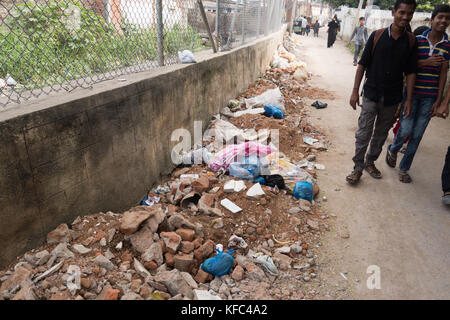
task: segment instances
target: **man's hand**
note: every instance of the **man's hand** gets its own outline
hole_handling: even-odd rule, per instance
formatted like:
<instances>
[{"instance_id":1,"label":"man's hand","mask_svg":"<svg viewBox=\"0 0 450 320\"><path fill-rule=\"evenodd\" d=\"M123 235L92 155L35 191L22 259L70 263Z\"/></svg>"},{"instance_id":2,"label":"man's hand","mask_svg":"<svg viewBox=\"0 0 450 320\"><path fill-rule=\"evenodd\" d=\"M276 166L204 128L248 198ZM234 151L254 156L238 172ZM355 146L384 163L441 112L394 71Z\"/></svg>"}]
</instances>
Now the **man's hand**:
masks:
<instances>
[{"instance_id":1,"label":"man's hand","mask_svg":"<svg viewBox=\"0 0 450 320\"><path fill-rule=\"evenodd\" d=\"M435 112L435 115L438 117L446 119L448 117L449 113L449 105L442 102Z\"/></svg>"},{"instance_id":2,"label":"man's hand","mask_svg":"<svg viewBox=\"0 0 450 320\"><path fill-rule=\"evenodd\" d=\"M431 118L435 116L437 116L437 111L441 104L441 99L437 99L439 100L436 100L432 107L430 114L430 116Z\"/></svg>"},{"instance_id":3,"label":"man's hand","mask_svg":"<svg viewBox=\"0 0 450 320\"><path fill-rule=\"evenodd\" d=\"M411 109L411 101L406 101L403 108L403 114L402 112L403 118L404 119L405 119L410 115Z\"/></svg>"},{"instance_id":4,"label":"man's hand","mask_svg":"<svg viewBox=\"0 0 450 320\"><path fill-rule=\"evenodd\" d=\"M423 61L424 66L427 66L438 67L443 63L446 61L444 57L440 55L434 55L424 60Z\"/></svg>"},{"instance_id":5,"label":"man's hand","mask_svg":"<svg viewBox=\"0 0 450 320\"><path fill-rule=\"evenodd\" d=\"M357 89L354 89L352 92L350 100L350 104L355 111L356 109L356 105L360 106L359 98L359 94Z\"/></svg>"}]
</instances>

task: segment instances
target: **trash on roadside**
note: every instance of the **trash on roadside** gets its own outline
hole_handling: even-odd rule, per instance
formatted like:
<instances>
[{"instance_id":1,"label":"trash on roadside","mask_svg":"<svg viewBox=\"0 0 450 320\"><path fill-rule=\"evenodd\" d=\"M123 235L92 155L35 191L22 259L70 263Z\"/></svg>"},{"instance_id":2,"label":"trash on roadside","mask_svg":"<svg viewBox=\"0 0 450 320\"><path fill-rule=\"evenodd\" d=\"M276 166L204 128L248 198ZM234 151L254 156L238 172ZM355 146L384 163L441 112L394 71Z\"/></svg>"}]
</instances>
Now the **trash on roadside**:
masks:
<instances>
[{"instance_id":1,"label":"trash on roadside","mask_svg":"<svg viewBox=\"0 0 450 320\"><path fill-rule=\"evenodd\" d=\"M238 236L233 234L229 239L228 242L228 247L237 247L242 248L244 249L248 247L248 245L243 238L242 238Z\"/></svg>"},{"instance_id":2,"label":"trash on roadside","mask_svg":"<svg viewBox=\"0 0 450 320\"><path fill-rule=\"evenodd\" d=\"M249 157L245 157L243 162L235 162L231 163L228 169L230 175L235 177L249 181L253 181L257 177L260 175L261 169L261 163L259 159L255 154Z\"/></svg>"},{"instance_id":3,"label":"trash on roadside","mask_svg":"<svg viewBox=\"0 0 450 320\"><path fill-rule=\"evenodd\" d=\"M181 63L185 64L186 63L196 63L195 57L194 57L193 53L189 50L185 50L181 52L179 50L178 55L178 56Z\"/></svg>"},{"instance_id":4,"label":"trash on roadside","mask_svg":"<svg viewBox=\"0 0 450 320\"><path fill-rule=\"evenodd\" d=\"M246 189L246 185L245 185L244 181L240 180L234 181L236 180L229 180L231 181L227 181L224 186L224 192L228 193L231 192L238 192L242 191Z\"/></svg>"},{"instance_id":5,"label":"trash on roadside","mask_svg":"<svg viewBox=\"0 0 450 320\"><path fill-rule=\"evenodd\" d=\"M166 186L159 186L157 187L153 190L151 190L157 194L165 194L170 192L170 187Z\"/></svg>"},{"instance_id":6,"label":"trash on roadside","mask_svg":"<svg viewBox=\"0 0 450 320\"><path fill-rule=\"evenodd\" d=\"M247 191L246 196L249 198L257 199L264 195L266 195L265 194L259 183L256 183Z\"/></svg>"},{"instance_id":7,"label":"trash on roadside","mask_svg":"<svg viewBox=\"0 0 450 320\"><path fill-rule=\"evenodd\" d=\"M327 103L323 103L317 100L316 102L315 100L314 104L313 102L311 106L315 107L317 109L322 109L327 107Z\"/></svg>"},{"instance_id":8,"label":"trash on roadside","mask_svg":"<svg viewBox=\"0 0 450 320\"><path fill-rule=\"evenodd\" d=\"M221 205L233 213L237 213L243 210L241 208L231 201L228 199L226 198L220 201Z\"/></svg>"},{"instance_id":9,"label":"trash on roadside","mask_svg":"<svg viewBox=\"0 0 450 320\"><path fill-rule=\"evenodd\" d=\"M272 175L265 175L257 178L262 178L264 181L265 182L261 184L271 187L273 187L277 186L279 190L280 189L285 189L285 184L284 180L282 176L278 174L274 174ZM254 182L260 182L258 181L254 180L256 181Z\"/></svg>"},{"instance_id":10,"label":"trash on roadside","mask_svg":"<svg viewBox=\"0 0 450 320\"><path fill-rule=\"evenodd\" d=\"M276 106L266 105L268 106L264 106L264 111L263 115L267 116L268 117L272 117L276 119L281 119L285 117L285 116L281 110L277 107Z\"/></svg>"},{"instance_id":11,"label":"trash on roadside","mask_svg":"<svg viewBox=\"0 0 450 320\"><path fill-rule=\"evenodd\" d=\"M11 74L7 74L5 80L6 80L6 84L9 86L16 86L17 84L17 82L9 75Z\"/></svg>"},{"instance_id":12,"label":"trash on roadside","mask_svg":"<svg viewBox=\"0 0 450 320\"><path fill-rule=\"evenodd\" d=\"M222 300L222 298L212 293L213 291L211 290L207 291L205 290L193 289L195 297L198 300L204 300L202 301L209 300Z\"/></svg>"},{"instance_id":13,"label":"trash on roadside","mask_svg":"<svg viewBox=\"0 0 450 320\"><path fill-rule=\"evenodd\" d=\"M311 145L315 145L313 144L320 141L317 139L315 139L311 137L303 137L303 140L306 144Z\"/></svg>"},{"instance_id":14,"label":"trash on roadside","mask_svg":"<svg viewBox=\"0 0 450 320\"><path fill-rule=\"evenodd\" d=\"M277 106L281 111L286 112L284 104L284 98L279 88L277 87L278 88L268 90L260 95L245 100L246 105L247 109L251 109L255 107L259 106L263 107L269 105L273 106Z\"/></svg>"},{"instance_id":15,"label":"trash on roadside","mask_svg":"<svg viewBox=\"0 0 450 320\"><path fill-rule=\"evenodd\" d=\"M206 272L215 276L221 277L222 276L228 274L232 267L234 262L234 259L231 254L233 254L235 250L231 249L226 252L216 249L217 255L204 261L201 266L201 269Z\"/></svg>"},{"instance_id":16,"label":"trash on roadside","mask_svg":"<svg viewBox=\"0 0 450 320\"><path fill-rule=\"evenodd\" d=\"M276 276L278 276L278 270L273 261L272 258L267 255L259 255L255 260L255 262L261 265L262 269L271 275Z\"/></svg>"},{"instance_id":17,"label":"trash on roadside","mask_svg":"<svg viewBox=\"0 0 450 320\"><path fill-rule=\"evenodd\" d=\"M221 168L228 170L230 164L241 157L256 155L260 157L264 157L276 150L272 147L253 141L249 141L238 145L228 145L214 156L214 158L210 161L209 166L213 172L217 172Z\"/></svg>"},{"instance_id":18,"label":"trash on roadside","mask_svg":"<svg viewBox=\"0 0 450 320\"><path fill-rule=\"evenodd\" d=\"M155 194L153 195L146 195L142 201L141 200L141 205L146 206L150 206L150 207L160 202L160 197Z\"/></svg>"},{"instance_id":19,"label":"trash on roadside","mask_svg":"<svg viewBox=\"0 0 450 320\"><path fill-rule=\"evenodd\" d=\"M321 164L316 163L315 165L314 163L314 167L319 170L325 170L325 166Z\"/></svg>"},{"instance_id":20,"label":"trash on roadside","mask_svg":"<svg viewBox=\"0 0 450 320\"><path fill-rule=\"evenodd\" d=\"M245 110L239 111L237 111L233 113L233 117L239 117L246 114L262 114L266 111L265 110L264 108L256 108L252 109Z\"/></svg>"},{"instance_id":21,"label":"trash on roadside","mask_svg":"<svg viewBox=\"0 0 450 320\"><path fill-rule=\"evenodd\" d=\"M181 176L180 174L180 179L199 179L199 175L197 174L182 174Z\"/></svg>"},{"instance_id":22,"label":"trash on roadside","mask_svg":"<svg viewBox=\"0 0 450 320\"><path fill-rule=\"evenodd\" d=\"M313 187L311 183L307 181L300 181L295 184L295 186L293 191L295 199L303 199L311 201L314 197Z\"/></svg>"},{"instance_id":23,"label":"trash on roadside","mask_svg":"<svg viewBox=\"0 0 450 320\"><path fill-rule=\"evenodd\" d=\"M192 203L197 204L199 201L201 197L202 196L198 193L194 191L191 192L182 198L180 205L181 207L185 209L189 208L189 204Z\"/></svg>"},{"instance_id":24,"label":"trash on roadside","mask_svg":"<svg viewBox=\"0 0 450 320\"><path fill-rule=\"evenodd\" d=\"M256 253L251 250L250 249L247 255L247 256L251 258L254 262L260 265L261 265L262 269L269 274L274 276L278 276L278 270L273 261L271 257L267 255L260 252Z\"/></svg>"},{"instance_id":25,"label":"trash on roadside","mask_svg":"<svg viewBox=\"0 0 450 320\"><path fill-rule=\"evenodd\" d=\"M301 168L292 163L280 153L274 152L267 156L269 163L270 172L272 175L276 174L280 175L284 179L285 187L287 190L293 193L296 183L300 181L309 181L312 185L316 185L315 181L310 174Z\"/></svg>"}]
</instances>

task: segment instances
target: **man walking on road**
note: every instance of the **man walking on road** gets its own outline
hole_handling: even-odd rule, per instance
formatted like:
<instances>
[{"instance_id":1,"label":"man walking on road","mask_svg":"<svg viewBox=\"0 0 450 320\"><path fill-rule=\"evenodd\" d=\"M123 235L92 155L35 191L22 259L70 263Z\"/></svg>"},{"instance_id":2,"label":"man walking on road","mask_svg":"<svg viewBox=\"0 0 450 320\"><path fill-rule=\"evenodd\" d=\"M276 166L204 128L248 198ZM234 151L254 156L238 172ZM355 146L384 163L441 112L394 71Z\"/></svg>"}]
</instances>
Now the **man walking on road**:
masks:
<instances>
[{"instance_id":1,"label":"man walking on road","mask_svg":"<svg viewBox=\"0 0 450 320\"><path fill-rule=\"evenodd\" d=\"M354 37L355 55L354 53L353 65L356 66L359 55L360 52L364 45L367 41L368 38L367 29L365 26L365 19L364 17L360 17L359 22L359 26L355 27L355 28L351 36L350 41L350 43Z\"/></svg>"},{"instance_id":2,"label":"man walking on road","mask_svg":"<svg viewBox=\"0 0 450 320\"><path fill-rule=\"evenodd\" d=\"M314 37L318 37L320 25L317 19L315 23L313 26L314 33Z\"/></svg>"},{"instance_id":3,"label":"man walking on road","mask_svg":"<svg viewBox=\"0 0 450 320\"><path fill-rule=\"evenodd\" d=\"M380 179L382 174L375 166L374 162L378 159L381 152L389 131L393 124L398 106L402 99L403 78L406 74L407 92L407 97L404 108L405 117L409 114L411 108L413 88L416 76L417 60L417 42L413 34L406 31L406 27L411 20L417 5L415 0L397 0L392 11L394 21L388 28L377 30L371 34L357 68L350 104L355 111L359 101L359 89L364 73L366 73L366 80L363 87L363 102L361 106L361 111L358 121L358 129L355 135L356 141L355 154L353 158L354 164L354 171L346 177L346 181L351 184L358 183L365 169L373 178ZM370 143L370 149L365 154Z\"/></svg>"},{"instance_id":4,"label":"man walking on road","mask_svg":"<svg viewBox=\"0 0 450 320\"><path fill-rule=\"evenodd\" d=\"M450 23L450 6L446 4L436 6L432 14L431 21L431 29L427 29L422 35L417 36L418 44L418 67L416 80L414 88L411 110L409 118L405 116L400 118L400 128L394 140L393 144L388 147L386 158L386 162L390 167L395 168L397 159L397 154L405 142L408 137L410 137L407 146L406 151L400 163L399 177L401 182L410 183L412 180L408 172L410 169L416 152L433 113L434 115L441 103L446 81L450 57L450 43L445 32Z\"/></svg>"}]
</instances>

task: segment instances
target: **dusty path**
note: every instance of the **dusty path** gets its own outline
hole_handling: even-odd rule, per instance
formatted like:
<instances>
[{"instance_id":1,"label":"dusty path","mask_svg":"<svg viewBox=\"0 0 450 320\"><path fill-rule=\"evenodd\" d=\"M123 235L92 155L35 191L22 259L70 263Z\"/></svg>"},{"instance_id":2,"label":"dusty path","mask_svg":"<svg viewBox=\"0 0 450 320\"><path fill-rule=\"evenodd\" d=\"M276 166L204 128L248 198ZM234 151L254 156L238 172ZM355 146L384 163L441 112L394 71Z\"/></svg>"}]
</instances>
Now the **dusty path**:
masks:
<instances>
[{"instance_id":1,"label":"dusty path","mask_svg":"<svg viewBox=\"0 0 450 320\"><path fill-rule=\"evenodd\" d=\"M442 206L440 177L445 155L450 138L450 120L433 119L422 141L411 169L412 183L408 185L398 181L397 169L390 169L384 162L385 149L376 163L384 177L380 180L375 180L365 173L358 187L351 187L345 181L345 176L352 170L353 164L351 160L354 150L354 138L359 110L353 111L348 103L356 67L352 66L352 55L339 39L331 49L326 48L325 34L319 38L296 36L304 49L303 58L308 64L308 68L314 75L309 84L335 92L336 100L325 100L329 105L328 109L317 110L311 107L312 122L323 128L328 135L331 145L329 152L320 155L320 161L326 166L326 170L319 173L321 192L320 197L325 196L329 199L321 204L336 223L334 228L324 237L322 257L327 263L324 272L330 285L343 293L337 298L374 299L450 299L450 209ZM366 283L369 276L366 269L371 265L380 266L381 289L368 289ZM391 143L393 138L391 133L386 143ZM348 230L349 238L342 237Z\"/></svg>"}]
</instances>

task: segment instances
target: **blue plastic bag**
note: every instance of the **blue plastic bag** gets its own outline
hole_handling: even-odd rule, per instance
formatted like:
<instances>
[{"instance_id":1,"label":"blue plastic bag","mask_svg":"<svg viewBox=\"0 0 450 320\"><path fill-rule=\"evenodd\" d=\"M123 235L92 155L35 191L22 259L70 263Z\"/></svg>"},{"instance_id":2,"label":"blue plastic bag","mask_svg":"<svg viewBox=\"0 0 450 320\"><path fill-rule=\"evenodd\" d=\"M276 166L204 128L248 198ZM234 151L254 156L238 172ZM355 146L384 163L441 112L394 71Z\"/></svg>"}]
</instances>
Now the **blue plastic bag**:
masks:
<instances>
[{"instance_id":1,"label":"blue plastic bag","mask_svg":"<svg viewBox=\"0 0 450 320\"><path fill-rule=\"evenodd\" d=\"M232 267L234 262L234 258L230 255L235 251L232 249L225 252L216 249L217 255L204 261L201 266L201 269L206 272L215 276L222 276L228 274Z\"/></svg>"},{"instance_id":2,"label":"blue plastic bag","mask_svg":"<svg viewBox=\"0 0 450 320\"><path fill-rule=\"evenodd\" d=\"M276 119L281 119L285 117L285 116L281 110L281 109L275 106L266 105L268 106L264 106L264 111L265 109L264 115L268 117L272 117Z\"/></svg>"},{"instance_id":3,"label":"blue plastic bag","mask_svg":"<svg viewBox=\"0 0 450 320\"><path fill-rule=\"evenodd\" d=\"M266 183L265 179L261 176L260 176L256 178L255 178L253 182L261 184L261 185L265 185Z\"/></svg>"},{"instance_id":4,"label":"blue plastic bag","mask_svg":"<svg viewBox=\"0 0 450 320\"><path fill-rule=\"evenodd\" d=\"M295 184L295 186L293 192L295 198L297 199L301 198L302 199L309 200L309 201L313 200L314 195L313 191L313 187L311 183L306 181L300 181Z\"/></svg>"},{"instance_id":5,"label":"blue plastic bag","mask_svg":"<svg viewBox=\"0 0 450 320\"><path fill-rule=\"evenodd\" d=\"M244 163L235 162L231 163L228 169L229 170L229 174L235 177L249 181L253 181L256 177L260 176L261 168L261 162L257 156L251 156L245 157Z\"/></svg>"}]
</instances>

